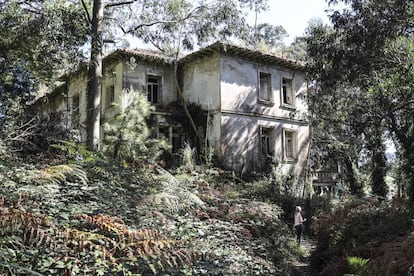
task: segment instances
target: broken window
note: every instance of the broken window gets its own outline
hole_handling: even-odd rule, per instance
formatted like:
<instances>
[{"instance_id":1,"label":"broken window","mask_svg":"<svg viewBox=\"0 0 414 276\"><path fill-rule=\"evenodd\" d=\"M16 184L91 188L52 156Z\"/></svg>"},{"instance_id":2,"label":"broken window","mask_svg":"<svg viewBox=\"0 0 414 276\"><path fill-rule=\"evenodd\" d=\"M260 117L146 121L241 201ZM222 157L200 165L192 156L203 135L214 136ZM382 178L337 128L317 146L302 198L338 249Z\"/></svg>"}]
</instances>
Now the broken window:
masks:
<instances>
[{"instance_id":1,"label":"broken window","mask_svg":"<svg viewBox=\"0 0 414 276\"><path fill-rule=\"evenodd\" d=\"M261 151L263 156L272 156L271 143L271 135L272 129L270 128L264 127L260 127L260 131L261 147Z\"/></svg>"},{"instance_id":2,"label":"broken window","mask_svg":"<svg viewBox=\"0 0 414 276\"><path fill-rule=\"evenodd\" d=\"M158 104L160 99L161 89L161 77L159 76L151 75L147 75L147 97L148 101L154 104Z\"/></svg>"},{"instance_id":3,"label":"broken window","mask_svg":"<svg viewBox=\"0 0 414 276\"><path fill-rule=\"evenodd\" d=\"M106 87L106 95L105 93L106 101L106 108L108 108L112 106L114 104L115 100L115 89L114 85L109 85L111 86Z\"/></svg>"},{"instance_id":4,"label":"broken window","mask_svg":"<svg viewBox=\"0 0 414 276\"><path fill-rule=\"evenodd\" d=\"M297 144L296 139L297 139L295 131L285 130L284 133L284 154L286 159L288 160L292 160L296 159L297 151Z\"/></svg>"},{"instance_id":5,"label":"broken window","mask_svg":"<svg viewBox=\"0 0 414 276\"><path fill-rule=\"evenodd\" d=\"M292 79L284 78L282 78L282 104L289 105L294 105L293 98L294 100L293 88L292 83Z\"/></svg>"},{"instance_id":6,"label":"broken window","mask_svg":"<svg viewBox=\"0 0 414 276\"><path fill-rule=\"evenodd\" d=\"M267 101L271 101L271 75L267 73L261 72L259 74L259 100Z\"/></svg>"},{"instance_id":7,"label":"broken window","mask_svg":"<svg viewBox=\"0 0 414 276\"><path fill-rule=\"evenodd\" d=\"M181 127L175 126L162 125L158 125L157 136L158 139L165 139L171 146L171 150L172 152L176 152L181 149L183 148L184 142L184 136Z\"/></svg>"},{"instance_id":8,"label":"broken window","mask_svg":"<svg viewBox=\"0 0 414 276\"><path fill-rule=\"evenodd\" d=\"M165 125L159 125L158 127L157 138L160 139L166 139L168 142L170 139L170 134L169 127Z\"/></svg>"},{"instance_id":9,"label":"broken window","mask_svg":"<svg viewBox=\"0 0 414 276\"><path fill-rule=\"evenodd\" d=\"M72 102L72 112L73 116L77 118L79 116L80 112L79 107L80 109L80 99L79 94L74 96L73 95Z\"/></svg>"},{"instance_id":10,"label":"broken window","mask_svg":"<svg viewBox=\"0 0 414 276\"><path fill-rule=\"evenodd\" d=\"M181 128L177 127L173 127L172 130L171 144L172 146L172 152L176 152L181 149L183 148L184 140L183 134Z\"/></svg>"}]
</instances>

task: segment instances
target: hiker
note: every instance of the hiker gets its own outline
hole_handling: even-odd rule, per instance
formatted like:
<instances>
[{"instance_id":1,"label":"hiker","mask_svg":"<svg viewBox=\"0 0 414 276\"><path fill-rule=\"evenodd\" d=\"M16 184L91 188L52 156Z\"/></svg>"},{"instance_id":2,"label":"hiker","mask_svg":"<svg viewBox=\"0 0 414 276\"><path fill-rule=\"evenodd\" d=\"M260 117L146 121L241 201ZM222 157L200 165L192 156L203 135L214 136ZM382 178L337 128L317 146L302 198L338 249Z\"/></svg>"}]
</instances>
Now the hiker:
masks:
<instances>
[{"instance_id":1,"label":"hiker","mask_svg":"<svg viewBox=\"0 0 414 276\"><path fill-rule=\"evenodd\" d=\"M300 206L296 206L296 209L294 219L294 227L296 232L297 240L298 245L300 245L302 233L303 231L303 222L307 221L305 220L307 219L303 219L301 212L302 210Z\"/></svg>"}]
</instances>

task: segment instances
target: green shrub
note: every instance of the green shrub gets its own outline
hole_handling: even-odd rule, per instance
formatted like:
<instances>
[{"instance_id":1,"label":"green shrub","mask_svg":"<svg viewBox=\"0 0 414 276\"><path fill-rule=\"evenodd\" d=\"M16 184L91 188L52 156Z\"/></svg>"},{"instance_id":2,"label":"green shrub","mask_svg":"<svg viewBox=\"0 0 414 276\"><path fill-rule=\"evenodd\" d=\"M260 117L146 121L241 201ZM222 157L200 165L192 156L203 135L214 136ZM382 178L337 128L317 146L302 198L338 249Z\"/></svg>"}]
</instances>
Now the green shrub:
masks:
<instances>
[{"instance_id":1,"label":"green shrub","mask_svg":"<svg viewBox=\"0 0 414 276\"><path fill-rule=\"evenodd\" d=\"M120 164L126 162L138 163L144 160L154 161L161 154L163 150L168 150L170 146L167 141L154 138L150 130L147 125L147 119L150 115L150 113L153 108L147 100L143 93L139 92L132 90L123 90L121 94L121 102L120 106L116 106L118 113L112 120L104 125L104 137L103 150L111 158Z\"/></svg>"},{"instance_id":2,"label":"green shrub","mask_svg":"<svg viewBox=\"0 0 414 276\"><path fill-rule=\"evenodd\" d=\"M338 208L329 213L322 214L317 221L317 239L318 243L317 248L312 258L312 265L319 271L325 271L325 275L338 271L347 272L348 266L343 266L343 261L349 256L353 256L365 259L372 259L375 254L373 248L377 241L385 242L389 242L408 234L414 229L411 220L413 213L405 203L397 202L389 202L379 201L375 198L369 199L356 199L346 202L344 206Z\"/></svg>"}]
</instances>

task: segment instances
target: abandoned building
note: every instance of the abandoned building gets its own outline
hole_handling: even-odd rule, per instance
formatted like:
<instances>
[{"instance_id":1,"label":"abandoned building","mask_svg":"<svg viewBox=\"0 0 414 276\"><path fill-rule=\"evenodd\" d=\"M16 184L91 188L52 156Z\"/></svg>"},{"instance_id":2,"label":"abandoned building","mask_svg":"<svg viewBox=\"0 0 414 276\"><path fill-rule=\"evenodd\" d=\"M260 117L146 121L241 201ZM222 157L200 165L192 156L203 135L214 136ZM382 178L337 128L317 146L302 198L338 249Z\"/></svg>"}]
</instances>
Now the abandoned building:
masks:
<instances>
[{"instance_id":1,"label":"abandoned building","mask_svg":"<svg viewBox=\"0 0 414 276\"><path fill-rule=\"evenodd\" d=\"M283 166L283 171L298 176L303 175L307 162L309 143L309 125L306 117L307 111L307 84L302 64L259 51L224 43L218 42L207 47L194 52L179 59L176 68L172 59L154 51L140 50L118 50L106 56L103 61L103 74L101 96L101 123L110 122L117 112L116 104L120 104L120 94L123 89L133 88L147 94L147 100L155 106L151 121L157 134L168 138L174 151L182 147L185 141L194 141L195 134L188 125L182 104L187 106L190 113L194 115L197 131L209 144L224 167L240 172L259 170L271 158L278 160ZM66 76L65 82L54 91L39 105L42 113L61 112L67 113L65 125L80 128L82 139L86 138L86 111L87 71L85 69Z\"/></svg>"}]
</instances>

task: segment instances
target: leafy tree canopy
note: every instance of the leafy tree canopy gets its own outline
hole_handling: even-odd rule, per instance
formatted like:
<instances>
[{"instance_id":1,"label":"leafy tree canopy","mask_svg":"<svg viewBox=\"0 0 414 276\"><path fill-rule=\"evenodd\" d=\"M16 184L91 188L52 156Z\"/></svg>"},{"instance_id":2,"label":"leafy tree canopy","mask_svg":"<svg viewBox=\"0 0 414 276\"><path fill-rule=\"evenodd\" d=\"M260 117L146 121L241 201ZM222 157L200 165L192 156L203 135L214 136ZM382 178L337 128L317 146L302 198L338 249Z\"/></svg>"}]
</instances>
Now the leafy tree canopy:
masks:
<instances>
[{"instance_id":1,"label":"leafy tree canopy","mask_svg":"<svg viewBox=\"0 0 414 276\"><path fill-rule=\"evenodd\" d=\"M334 125L336 130L347 128L356 135L372 156L373 168L379 168L384 162L377 155L384 150L383 141L386 134L396 137L397 142L400 146L401 157L412 166L414 161L413 157L404 153L413 151L414 132L411 128L413 115L413 96L412 89L413 85L412 70L413 50L412 45L414 25L414 5L412 1L400 0L365 1L357 0L341 1L348 5L347 9L340 11L335 11L331 16L333 28L326 27L321 24L316 24L309 29L309 37L307 41L307 47L310 58L308 66L309 78L317 81L317 90L313 97L315 115ZM413 187L413 174L407 171L407 181L412 184L406 185ZM384 191L375 186L374 190ZM331 5L339 1L330 1Z\"/></svg>"}]
</instances>

